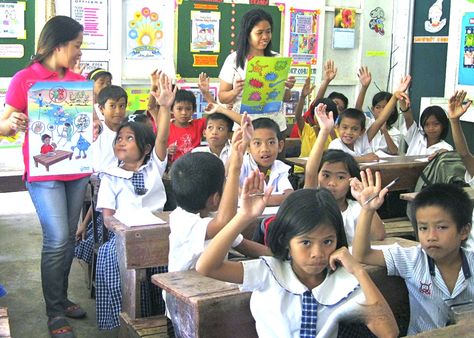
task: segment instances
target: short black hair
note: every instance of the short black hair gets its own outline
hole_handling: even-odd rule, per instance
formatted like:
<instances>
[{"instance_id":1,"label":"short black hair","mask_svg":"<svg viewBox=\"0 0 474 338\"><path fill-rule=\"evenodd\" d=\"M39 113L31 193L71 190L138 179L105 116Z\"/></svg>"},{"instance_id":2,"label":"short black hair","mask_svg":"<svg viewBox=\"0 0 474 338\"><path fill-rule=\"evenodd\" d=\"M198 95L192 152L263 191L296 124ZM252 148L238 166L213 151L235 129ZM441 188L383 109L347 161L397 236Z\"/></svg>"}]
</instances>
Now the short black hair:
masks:
<instances>
[{"instance_id":1,"label":"short black hair","mask_svg":"<svg viewBox=\"0 0 474 338\"><path fill-rule=\"evenodd\" d=\"M226 125L228 129L228 133L232 131L234 122L227 116L221 113L214 113L209 115L208 115L206 119L206 128L209 121L215 121L219 120L224 122Z\"/></svg>"},{"instance_id":2,"label":"short black hair","mask_svg":"<svg viewBox=\"0 0 474 338\"><path fill-rule=\"evenodd\" d=\"M209 197L215 193L222 194L225 177L225 169L223 163L218 157L213 154L204 152L196 152L194 153L186 153L173 163L170 174L171 178L171 186L176 198L177 205L188 212L195 213L199 212L205 208Z\"/></svg>"},{"instance_id":3,"label":"short black hair","mask_svg":"<svg viewBox=\"0 0 474 338\"><path fill-rule=\"evenodd\" d=\"M100 91L98 95L97 102L100 107L104 107L107 101L107 100L112 99L117 101L122 98L125 98L125 103L129 102L128 101L128 96L126 92L122 87L114 85L110 85L112 86L105 87Z\"/></svg>"},{"instance_id":4,"label":"short black hair","mask_svg":"<svg viewBox=\"0 0 474 338\"><path fill-rule=\"evenodd\" d=\"M269 129L274 131L277 137L278 141L284 140L283 139L283 134L282 134L278 125L275 121L269 118L263 117L262 118L258 118L252 121L252 123L254 130L261 129Z\"/></svg>"},{"instance_id":5,"label":"short black hair","mask_svg":"<svg viewBox=\"0 0 474 338\"><path fill-rule=\"evenodd\" d=\"M173 110L175 103L182 102L188 102L192 104L193 111L195 112L197 107L196 102L196 98L193 92L186 90L178 89L175 96L175 99L171 107Z\"/></svg>"},{"instance_id":6,"label":"short black hair","mask_svg":"<svg viewBox=\"0 0 474 338\"><path fill-rule=\"evenodd\" d=\"M375 107L379 102L384 101L389 102L392 96L392 94L388 92L382 91L375 94L372 99L372 107ZM389 117L386 122L387 129L390 129L395 122L397 121L398 117L398 112L396 107L394 107Z\"/></svg>"},{"instance_id":7,"label":"short black hair","mask_svg":"<svg viewBox=\"0 0 474 338\"><path fill-rule=\"evenodd\" d=\"M323 224L332 226L336 230L337 240L336 249L347 245L347 240L342 215L335 199L328 189L321 188L316 189L301 189L296 191L289 195L281 205L274 220L270 224L267 238L269 246L275 257L284 260L289 260L289 243L291 239L309 232Z\"/></svg>"},{"instance_id":8,"label":"short black hair","mask_svg":"<svg viewBox=\"0 0 474 338\"><path fill-rule=\"evenodd\" d=\"M87 78L89 80L95 81L100 78L103 77L110 77L108 78L112 79L112 74L106 70L102 68L96 68L88 73Z\"/></svg>"},{"instance_id":9,"label":"short black hair","mask_svg":"<svg viewBox=\"0 0 474 338\"><path fill-rule=\"evenodd\" d=\"M314 104L313 110L321 103L326 105L326 112L332 111L333 113L333 117L334 121L336 121L339 115L338 108L337 110L337 106L334 102L334 101L329 98L319 98L321 99L317 99Z\"/></svg>"},{"instance_id":10,"label":"short black hair","mask_svg":"<svg viewBox=\"0 0 474 338\"><path fill-rule=\"evenodd\" d=\"M350 118L358 120L362 130L365 130L365 123L366 117L364 113L360 110L355 108L348 108L341 113L337 121L337 125L339 126L344 118Z\"/></svg>"},{"instance_id":11,"label":"short black hair","mask_svg":"<svg viewBox=\"0 0 474 338\"><path fill-rule=\"evenodd\" d=\"M348 98L343 94L339 92L331 92L328 96L328 98L332 100L335 99L341 99L339 100L343 101L345 107L343 108L347 109L348 103Z\"/></svg>"},{"instance_id":12,"label":"short black hair","mask_svg":"<svg viewBox=\"0 0 474 338\"><path fill-rule=\"evenodd\" d=\"M442 126L442 131L440 136L440 140L442 140L446 138L449 131L450 125L445 110L439 106L434 105L428 107L424 109L421 115L420 122L421 125L423 129L426 123L426 121L430 116L434 116Z\"/></svg>"},{"instance_id":13,"label":"short black hair","mask_svg":"<svg viewBox=\"0 0 474 338\"><path fill-rule=\"evenodd\" d=\"M472 219L473 205L468 194L463 190L465 189L453 184L437 183L428 186L421 190L416 196L414 200L413 205L415 212L422 207L435 206L442 208L445 212L449 214L456 224L459 233Z\"/></svg>"},{"instance_id":14,"label":"short black hair","mask_svg":"<svg viewBox=\"0 0 474 338\"><path fill-rule=\"evenodd\" d=\"M146 146L149 145L151 146L151 151L146 155L144 159L144 163L148 162L151 156L151 152L154 151L155 140L156 138L152 128L148 122L147 124L148 118L145 114L133 114L123 119L117 131L116 136L114 140L114 147L120 132L123 128L128 127L134 132L135 138L136 143L141 156L145 155Z\"/></svg>"},{"instance_id":15,"label":"short black hair","mask_svg":"<svg viewBox=\"0 0 474 338\"><path fill-rule=\"evenodd\" d=\"M51 136L48 134L44 134L41 136L41 141L43 142L47 139L45 138L50 138L51 140Z\"/></svg>"}]
</instances>

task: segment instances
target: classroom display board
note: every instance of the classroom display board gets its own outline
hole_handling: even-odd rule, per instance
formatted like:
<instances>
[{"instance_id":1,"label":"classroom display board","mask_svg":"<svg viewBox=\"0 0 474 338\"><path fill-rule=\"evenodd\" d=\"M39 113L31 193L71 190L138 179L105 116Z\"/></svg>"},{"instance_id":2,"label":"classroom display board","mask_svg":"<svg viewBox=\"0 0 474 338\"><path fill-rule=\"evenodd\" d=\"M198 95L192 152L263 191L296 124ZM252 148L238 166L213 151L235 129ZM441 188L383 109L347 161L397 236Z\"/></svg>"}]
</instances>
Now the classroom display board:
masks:
<instances>
[{"instance_id":1,"label":"classroom display board","mask_svg":"<svg viewBox=\"0 0 474 338\"><path fill-rule=\"evenodd\" d=\"M0 15L1 21L0 28L0 62L1 66L0 77L11 77L18 71L26 66L29 62L31 57L34 53L35 33L35 1L24 1L0 0Z\"/></svg>"},{"instance_id":2,"label":"classroom display board","mask_svg":"<svg viewBox=\"0 0 474 338\"><path fill-rule=\"evenodd\" d=\"M273 18L272 41L272 50L280 53L282 18L282 7L276 6L265 6L229 3L204 3L183 0L178 6L177 51L177 74L184 78L197 78L200 72L205 72L211 77L217 78L221 68L227 56L235 50L242 17L248 11L253 8L260 7L269 13Z\"/></svg>"}]
</instances>

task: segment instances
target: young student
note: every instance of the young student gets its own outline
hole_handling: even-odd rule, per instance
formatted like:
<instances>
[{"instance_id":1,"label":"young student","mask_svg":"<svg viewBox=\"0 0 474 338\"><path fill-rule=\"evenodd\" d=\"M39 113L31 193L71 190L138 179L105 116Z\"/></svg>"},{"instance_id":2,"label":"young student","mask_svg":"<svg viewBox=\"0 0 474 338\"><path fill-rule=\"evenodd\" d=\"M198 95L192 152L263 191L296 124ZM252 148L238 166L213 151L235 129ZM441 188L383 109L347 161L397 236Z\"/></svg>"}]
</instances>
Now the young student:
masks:
<instances>
[{"instance_id":1,"label":"young student","mask_svg":"<svg viewBox=\"0 0 474 338\"><path fill-rule=\"evenodd\" d=\"M354 181L350 184L360 189L361 202L367 201L373 194L378 194L377 198L363 206L359 219L353 244L353 256L362 263L387 267L388 275L395 275L403 278L408 289L410 305L410 322L407 335L413 335L448 325L450 318L447 300L454 304L472 301L474 294L474 280L470 274L474 265L474 252L464 249L461 244L466 240L471 229L472 204L467 193L457 186L446 184L433 184L418 193L413 203L415 211L418 235L420 243L418 246L404 248L397 245L380 250L371 249L369 239L370 219L383 202L387 189L381 190L380 172L376 173L375 182L370 169L365 172L361 172L362 182Z\"/></svg>"},{"instance_id":2,"label":"young student","mask_svg":"<svg viewBox=\"0 0 474 338\"><path fill-rule=\"evenodd\" d=\"M51 144L51 136L48 134L43 134L41 137L43 144L41 147L40 152L42 154L46 154L52 152L56 149L56 144L54 143Z\"/></svg>"},{"instance_id":3,"label":"young student","mask_svg":"<svg viewBox=\"0 0 474 338\"><path fill-rule=\"evenodd\" d=\"M234 122L227 116L221 113L215 113L208 116L206 120L206 127L203 134L208 144L207 146L200 146L192 150L192 152L208 152L217 156L225 166L229 159L231 151L230 137Z\"/></svg>"},{"instance_id":4,"label":"young student","mask_svg":"<svg viewBox=\"0 0 474 338\"><path fill-rule=\"evenodd\" d=\"M156 137L148 124L138 119L146 119L145 115L131 115L120 125L113 145L115 154L119 162L118 166L105 170L101 176L101 184L99 190L97 204L97 210L102 212L105 226L111 231L110 217L118 211L123 212L139 212L144 209L151 211L161 211L166 201L166 194L161 177L165 171L167 159L166 151L170 117L169 108L172 104L176 91L171 91L171 82L166 75L160 74L160 94L157 101L160 106L159 119L157 123L158 132ZM97 318L99 329L110 329L119 326L119 314L121 307L120 277L115 246L115 236L111 233L109 240L99 248L96 272L96 300Z\"/></svg>"},{"instance_id":5,"label":"young student","mask_svg":"<svg viewBox=\"0 0 474 338\"><path fill-rule=\"evenodd\" d=\"M248 152L244 157L242 168L240 175L240 186L242 187L245 179L251 171L257 170L263 173L265 178L265 186L273 186L273 193L268 202L271 205L279 205L287 198L289 194L293 192L293 188L288 178L288 172L291 167L276 159L278 154L283 150L284 142L283 137L276 122L268 118L258 118L252 122L254 130L253 136L248 147Z\"/></svg>"},{"instance_id":6,"label":"young student","mask_svg":"<svg viewBox=\"0 0 474 338\"><path fill-rule=\"evenodd\" d=\"M241 291L252 291L250 306L256 325L257 332L260 337L314 337L318 334L325 337L337 337L338 323L344 311L355 317L364 313L361 317L370 330L378 336L396 337L398 333L397 325L388 305L383 297L362 266L356 262L345 247L347 245L342 218L333 196L325 189L301 189L290 195L281 205L275 219L269 229L268 240L273 257L264 256L259 259L239 262L225 261L225 255L238 235L263 211L271 193L271 187L263 195L264 181L264 174L253 171L246 180L242 191L241 208L236 215L213 239L197 262L196 269L201 274L224 281L241 284Z\"/></svg>"},{"instance_id":7,"label":"young student","mask_svg":"<svg viewBox=\"0 0 474 338\"><path fill-rule=\"evenodd\" d=\"M320 130L307 162L305 174L305 184L304 188L315 188L320 187L328 189L335 198L343 218L345 231L348 243L352 244L353 239L358 217L362 208L358 200L359 196L354 192L354 197L350 188L350 180L353 178L359 178L360 169L358 164L351 155L340 150L329 150L324 153L324 146L328 137L334 126L333 116L332 112L326 113L326 108L323 104L319 104L315 110L315 114ZM375 213L372 222L371 238L375 240L383 240L385 237L385 231L383 223L379 216Z\"/></svg>"},{"instance_id":8,"label":"young student","mask_svg":"<svg viewBox=\"0 0 474 338\"><path fill-rule=\"evenodd\" d=\"M104 121L104 117L98 103L98 95L102 89L111 85L112 78L112 74L104 69L100 68L96 68L88 74L87 79L94 81L93 91L94 101L94 110L97 116L100 121Z\"/></svg>"},{"instance_id":9,"label":"young student","mask_svg":"<svg viewBox=\"0 0 474 338\"><path fill-rule=\"evenodd\" d=\"M212 239L236 213L237 205L240 169L248 141L243 130L237 130L234 134L232 145L233 149L229 162L226 179L223 163L214 155L207 153L191 153L185 155L174 163L171 169L171 177L172 187L175 194L178 207L169 216L170 232L169 271L183 271L195 268L196 262L210 239ZM241 236L232 244L235 249L244 254L253 257L269 253L268 249L262 245L247 240ZM243 129L249 128L249 118L243 114ZM217 210L215 218L210 215Z\"/></svg>"}]
</instances>

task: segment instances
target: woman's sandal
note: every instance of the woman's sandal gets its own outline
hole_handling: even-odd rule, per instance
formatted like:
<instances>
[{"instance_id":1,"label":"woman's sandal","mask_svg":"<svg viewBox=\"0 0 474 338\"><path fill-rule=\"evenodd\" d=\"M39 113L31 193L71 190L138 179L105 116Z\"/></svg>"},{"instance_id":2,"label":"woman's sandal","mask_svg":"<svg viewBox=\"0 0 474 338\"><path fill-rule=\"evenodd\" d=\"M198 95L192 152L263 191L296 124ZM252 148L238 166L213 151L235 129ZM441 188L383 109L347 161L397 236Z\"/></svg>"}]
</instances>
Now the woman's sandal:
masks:
<instances>
[{"instance_id":1,"label":"woman's sandal","mask_svg":"<svg viewBox=\"0 0 474 338\"><path fill-rule=\"evenodd\" d=\"M48 327L51 337L52 338L75 338L75 336L72 328L68 322L64 317L53 317L55 318L51 318L48 322Z\"/></svg>"},{"instance_id":2,"label":"woman's sandal","mask_svg":"<svg viewBox=\"0 0 474 338\"><path fill-rule=\"evenodd\" d=\"M86 311L82 309L79 305L72 303L64 309L64 315L70 318L77 319L84 318L86 315Z\"/></svg>"}]
</instances>

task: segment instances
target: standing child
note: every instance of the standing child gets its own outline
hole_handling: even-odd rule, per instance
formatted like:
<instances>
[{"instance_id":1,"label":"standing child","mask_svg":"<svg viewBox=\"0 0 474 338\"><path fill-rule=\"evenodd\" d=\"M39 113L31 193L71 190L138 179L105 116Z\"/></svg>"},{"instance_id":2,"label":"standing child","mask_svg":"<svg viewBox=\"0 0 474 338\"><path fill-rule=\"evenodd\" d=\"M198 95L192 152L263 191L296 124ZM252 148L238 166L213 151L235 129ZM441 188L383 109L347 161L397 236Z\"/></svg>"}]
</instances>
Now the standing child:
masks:
<instances>
[{"instance_id":1,"label":"standing child","mask_svg":"<svg viewBox=\"0 0 474 338\"><path fill-rule=\"evenodd\" d=\"M289 194L293 192L293 188L288 178L288 172L291 167L276 159L278 155L282 150L284 145L284 141L282 135L276 122L268 118L257 118L253 123L254 133L249 145L247 154L245 155L240 176L240 186L242 187L245 179L251 171L257 170L265 175L265 186L273 186L273 193L268 202L271 205L280 205L284 199L286 199Z\"/></svg>"},{"instance_id":2,"label":"standing child","mask_svg":"<svg viewBox=\"0 0 474 338\"><path fill-rule=\"evenodd\" d=\"M253 171L247 179L242 190L242 206L237 214L214 238L199 259L196 267L197 271L207 276L224 281L241 284L241 291L251 291L250 309L256 322L257 333L261 337L313 337L317 336L332 337L337 335L339 321L344 311L355 318L361 311L365 313L363 320L370 330L378 336L395 337L398 333L396 322L387 303L362 266L355 261L348 251L341 214L333 197L326 189L301 189L290 195L282 204L269 230L268 239L273 257L265 256L255 260L238 262L224 261L225 256L235 238L262 212L270 196L271 188L263 196L264 174Z\"/></svg>"},{"instance_id":3,"label":"standing child","mask_svg":"<svg viewBox=\"0 0 474 338\"><path fill-rule=\"evenodd\" d=\"M115 154L119 162L119 166L107 169L101 176L101 183L98 196L97 210L102 211L106 227L110 229L110 219L117 211L136 212L145 209L149 211L161 211L166 201L166 194L161 178L166 168L166 147L168 135L170 118L169 109L174 99L175 92L171 91L171 82L165 74L160 75L160 95L157 99L160 106L159 119L157 123L158 132L155 136L151 127L146 123L136 121L140 118L146 119L145 115L130 115L119 127L115 141L113 145ZM99 248L96 273L96 286L97 318L99 329L110 329L119 326L119 314L121 307L120 277L115 246L115 236L112 235L108 242Z\"/></svg>"},{"instance_id":4,"label":"standing child","mask_svg":"<svg viewBox=\"0 0 474 338\"><path fill-rule=\"evenodd\" d=\"M413 203L416 217L419 245L414 247L391 246L381 250L371 249L369 239L370 219L383 202L387 189L381 190L380 172L376 173L375 183L370 168L365 173L361 171L362 183L353 181L352 185L360 190L361 201L366 201L374 194L378 194L377 198L364 206L360 214L353 245L353 256L362 263L386 267L388 275L395 275L403 278L408 290L410 306L410 322L407 335L413 335L449 325L450 311L448 301L453 305L472 301L474 294L474 280L471 275L474 264L474 253L462 248L462 243L466 240L471 229L472 202L462 188L447 184L433 184L418 193Z\"/></svg>"},{"instance_id":5,"label":"standing child","mask_svg":"<svg viewBox=\"0 0 474 338\"><path fill-rule=\"evenodd\" d=\"M305 174L305 188L313 188L320 187L328 189L335 198L343 218L346 236L349 244L352 244L353 239L358 217L361 210L361 206L359 202L353 199L350 187L350 179L359 177L360 168L354 158L350 155L340 150L329 150L324 153L324 145L330 132L331 132L334 126L333 115L331 111L327 116L325 106L321 104L315 108L315 116L320 127L320 130L307 162ZM383 223L379 216L375 214L372 220L372 225L371 238L375 240L383 240L385 237L385 231ZM356 199L359 196L355 194Z\"/></svg>"}]
</instances>

